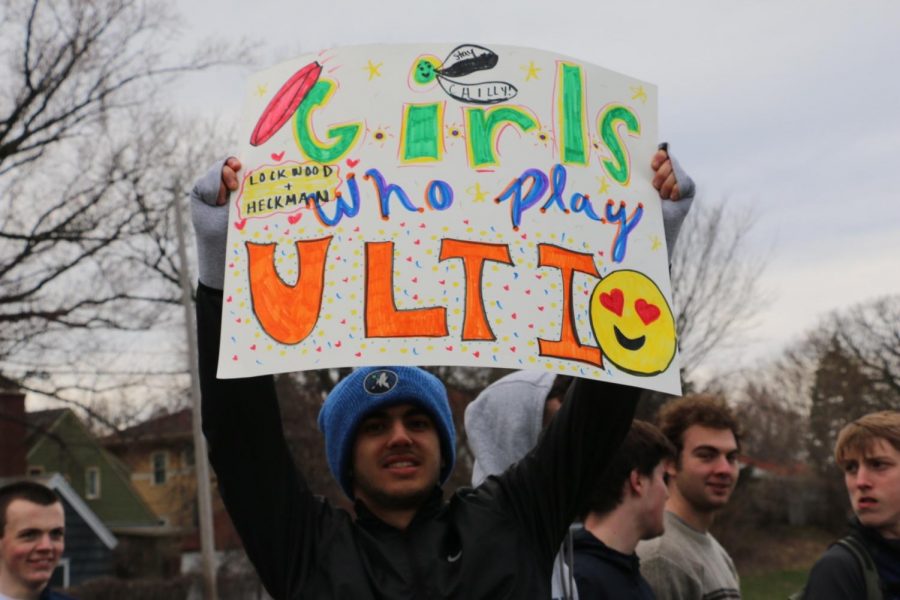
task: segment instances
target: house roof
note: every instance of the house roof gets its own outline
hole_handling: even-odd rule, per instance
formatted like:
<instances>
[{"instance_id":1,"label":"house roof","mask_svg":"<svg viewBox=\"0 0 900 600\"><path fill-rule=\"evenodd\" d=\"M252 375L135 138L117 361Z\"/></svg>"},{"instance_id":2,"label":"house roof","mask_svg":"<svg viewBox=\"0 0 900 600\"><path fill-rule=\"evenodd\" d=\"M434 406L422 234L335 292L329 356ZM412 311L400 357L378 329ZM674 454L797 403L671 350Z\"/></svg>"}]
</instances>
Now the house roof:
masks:
<instances>
[{"instance_id":1,"label":"house roof","mask_svg":"<svg viewBox=\"0 0 900 600\"><path fill-rule=\"evenodd\" d=\"M31 447L36 440L37 436L50 434L49 432L58 420L65 415L68 409L63 408L59 409L51 409L26 413L25 417L27 423L26 446Z\"/></svg>"},{"instance_id":2,"label":"house roof","mask_svg":"<svg viewBox=\"0 0 900 600\"><path fill-rule=\"evenodd\" d=\"M768 461L747 455L741 454L738 459L741 464L752 467L766 476L785 477L791 477L805 475L809 473L809 465L798 461L786 462L782 462Z\"/></svg>"},{"instance_id":3,"label":"house roof","mask_svg":"<svg viewBox=\"0 0 900 600\"><path fill-rule=\"evenodd\" d=\"M189 407L175 412L154 417L101 439L101 443L106 446L112 446L138 443L136 442L184 439L190 439L193 431L193 424L192 411Z\"/></svg>"},{"instance_id":4,"label":"house roof","mask_svg":"<svg viewBox=\"0 0 900 600\"><path fill-rule=\"evenodd\" d=\"M91 500L90 505L109 527L133 526L148 527L158 527L158 518L132 485L128 468L109 451L103 448L90 430L69 408L41 411L27 414L31 430L27 443L27 458L30 464L35 461L50 471L60 470L71 476L55 457L59 452L45 452L45 444L56 444L66 450L66 455L82 465L85 460L99 461L98 466L108 468L116 483L114 490L121 494L115 501L105 492L102 499Z\"/></svg>"},{"instance_id":5,"label":"house roof","mask_svg":"<svg viewBox=\"0 0 900 600\"><path fill-rule=\"evenodd\" d=\"M29 480L38 482L56 491L64 500L85 522L103 543L111 550L118 546L118 541L113 534L70 485L62 475L58 473L53 474L26 478ZM23 479L21 478L0 478L0 486Z\"/></svg>"}]
</instances>

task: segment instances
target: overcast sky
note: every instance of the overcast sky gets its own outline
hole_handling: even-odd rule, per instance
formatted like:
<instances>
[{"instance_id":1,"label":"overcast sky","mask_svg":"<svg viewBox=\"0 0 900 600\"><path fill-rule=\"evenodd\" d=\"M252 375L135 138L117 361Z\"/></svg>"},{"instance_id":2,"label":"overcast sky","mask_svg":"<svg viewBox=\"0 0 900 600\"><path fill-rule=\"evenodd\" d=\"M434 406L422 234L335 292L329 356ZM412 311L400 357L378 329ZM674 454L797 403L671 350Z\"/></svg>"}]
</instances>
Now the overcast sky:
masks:
<instances>
[{"instance_id":1,"label":"overcast sky","mask_svg":"<svg viewBox=\"0 0 900 600\"><path fill-rule=\"evenodd\" d=\"M195 0L180 7L184 18L183 47L188 48L210 38L246 38L254 48L256 62L183 79L173 97L182 111L235 121L243 101L245 77L253 71L301 54L330 47L371 43L430 42L504 44L534 47L565 54L654 83L659 88L660 134L699 185L698 202L726 201L755 209L758 216L752 237L755 249L771 257L762 284L771 292L741 359L749 362L774 353L812 327L825 313L882 295L900 293L900 180L896 163L900 140L900 3L895 0L835 1L748 0L744 1L707 0L602 2L458 0L444 3L429 2L333 0L321 7L309 2L257 0L253 2Z\"/></svg>"}]
</instances>

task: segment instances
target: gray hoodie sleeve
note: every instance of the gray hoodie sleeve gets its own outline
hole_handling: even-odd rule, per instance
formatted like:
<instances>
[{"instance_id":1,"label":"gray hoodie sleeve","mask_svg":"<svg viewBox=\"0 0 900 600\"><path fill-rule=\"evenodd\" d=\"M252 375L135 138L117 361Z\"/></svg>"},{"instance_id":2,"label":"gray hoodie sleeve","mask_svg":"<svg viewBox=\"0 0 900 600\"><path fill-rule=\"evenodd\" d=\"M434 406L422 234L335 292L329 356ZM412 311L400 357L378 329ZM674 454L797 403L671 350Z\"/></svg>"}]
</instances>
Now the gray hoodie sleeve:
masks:
<instances>
[{"instance_id":1,"label":"gray hoodie sleeve","mask_svg":"<svg viewBox=\"0 0 900 600\"><path fill-rule=\"evenodd\" d=\"M691 178L684 170L676 159L669 151L667 142L659 146L668 152L680 193L679 201L665 200L661 201L666 242L669 261L671 261L677 239L684 220L689 212L693 202L696 190L696 186Z\"/></svg>"},{"instance_id":2,"label":"gray hoodie sleeve","mask_svg":"<svg viewBox=\"0 0 900 600\"><path fill-rule=\"evenodd\" d=\"M225 260L229 205L217 206L216 201L221 182L222 172L225 159L216 162L196 183L191 192L191 208L197 246L199 281L214 289L222 290L224 285Z\"/></svg>"}]
</instances>

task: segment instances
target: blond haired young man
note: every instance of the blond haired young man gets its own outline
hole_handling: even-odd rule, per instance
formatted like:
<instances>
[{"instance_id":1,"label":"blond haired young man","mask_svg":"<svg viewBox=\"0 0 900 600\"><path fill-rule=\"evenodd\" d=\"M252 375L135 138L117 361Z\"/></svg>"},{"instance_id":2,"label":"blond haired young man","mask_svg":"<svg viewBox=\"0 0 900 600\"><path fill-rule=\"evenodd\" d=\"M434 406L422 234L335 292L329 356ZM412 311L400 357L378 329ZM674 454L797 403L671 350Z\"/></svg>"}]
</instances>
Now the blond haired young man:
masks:
<instances>
[{"instance_id":1,"label":"blond haired young man","mask_svg":"<svg viewBox=\"0 0 900 600\"><path fill-rule=\"evenodd\" d=\"M872 562L878 575L881 598L888 600L900 600L900 411L883 411L866 415L845 426L839 434L835 449L835 461L844 473L845 481L854 515L850 525L850 537L861 545ZM803 598L834 600L854 600L868 597L864 566L849 547L843 544L833 544L812 568Z\"/></svg>"}]
</instances>

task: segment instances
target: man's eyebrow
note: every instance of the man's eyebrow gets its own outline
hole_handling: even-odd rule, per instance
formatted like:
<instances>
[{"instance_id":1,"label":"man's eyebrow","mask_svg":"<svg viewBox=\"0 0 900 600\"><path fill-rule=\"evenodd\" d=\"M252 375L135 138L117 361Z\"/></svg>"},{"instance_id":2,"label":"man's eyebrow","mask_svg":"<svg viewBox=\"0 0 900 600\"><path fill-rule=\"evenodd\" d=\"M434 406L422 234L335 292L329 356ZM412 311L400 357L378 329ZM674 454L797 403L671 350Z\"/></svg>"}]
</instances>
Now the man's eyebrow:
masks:
<instances>
[{"instance_id":1,"label":"man's eyebrow","mask_svg":"<svg viewBox=\"0 0 900 600\"><path fill-rule=\"evenodd\" d=\"M25 528L27 529L20 530L17 535L21 536L28 535L36 533L41 533L41 530L38 528Z\"/></svg>"},{"instance_id":2,"label":"man's eyebrow","mask_svg":"<svg viewBox=\"0 0 900 600\"><path fill-rule=\"evenodd\" d=\"M738 448L729 448L725 449L717 447L713 445L706 444L704 445L700 445L695 447L691 452L707 452L709 451L717 453L728 454L736 453L739 451Z\"/></svg>"},{"instance_id":3,"label":"man's eyebrow","mask_svg":"<svg viewBox=\"0 0 900 600\"><path fill-rule=\"evenodd\" d=\"M897 460L889 455L885 454L883 455L873 455L863 456L863 460L867 461L871 461L875 460L889 462Z\"/></svg>"}]
</instances>

